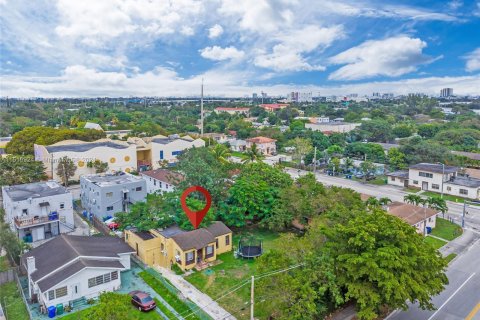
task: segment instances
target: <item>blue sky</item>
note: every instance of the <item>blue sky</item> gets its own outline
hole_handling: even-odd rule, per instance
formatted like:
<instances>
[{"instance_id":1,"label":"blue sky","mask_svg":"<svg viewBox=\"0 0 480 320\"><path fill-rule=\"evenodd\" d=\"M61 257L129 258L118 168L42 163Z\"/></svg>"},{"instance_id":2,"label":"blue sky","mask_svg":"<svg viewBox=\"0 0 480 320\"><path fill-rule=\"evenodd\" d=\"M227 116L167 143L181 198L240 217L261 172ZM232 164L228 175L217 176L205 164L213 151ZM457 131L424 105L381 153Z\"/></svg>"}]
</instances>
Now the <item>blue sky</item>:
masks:
<instances>
[{"instance_id":1,"label":"blue sky","mask_svg":"<svg viewBox=\"0 0 480 320\"><path fill-rule=\"evenodd\" d=\"M263 91L272 95L285 94L290 91L311 91L316 95L383 92L402 94L412 92L438 94L442 87L453 87L456 94L480 95L480 1L406 1L260 0L132 0L34 1L0 0L0 26L2 31L0 49L0 95L21 97L106 96L153 96L198 95L201 78L205 79L205 92L212 95L241 96Z\"/></svg>"}]
</instances>

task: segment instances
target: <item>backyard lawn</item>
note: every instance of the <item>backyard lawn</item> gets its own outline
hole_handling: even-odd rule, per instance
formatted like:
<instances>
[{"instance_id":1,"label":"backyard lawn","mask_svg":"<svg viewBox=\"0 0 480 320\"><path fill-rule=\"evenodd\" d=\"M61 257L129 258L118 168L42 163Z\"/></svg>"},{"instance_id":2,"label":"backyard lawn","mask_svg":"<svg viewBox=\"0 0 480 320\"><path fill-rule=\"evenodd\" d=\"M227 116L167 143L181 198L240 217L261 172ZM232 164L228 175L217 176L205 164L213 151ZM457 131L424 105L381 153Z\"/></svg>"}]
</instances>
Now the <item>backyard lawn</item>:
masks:
<instances>
[{"instance_id":1,"label":"backyard lawn","mask_svg":"<svg viewBox=\"0 0 480 320\"><path fill-rule=\"evenodd\" d=\"M244 282L249 280L252 275L256 274L256 264L255 260L246 260L234 257L233 252L229 252L218 256L222 263L203 271L194 273L185 278L191 283L214 299L218 298L226 291ZM238 290L218 300L219 304L234 315L238 319L249 319L249 311L250 285L245 285ZM265 230L251 229L250 231L234 232L233 243L234 247L238 247L238 241L242 235L253 235L263 240L263 248L267 251L273 247L275 240L279 237L278 233ZM263 319L269 315L262 313L261 304L257 304L255 313L257 317Z\"/></svg>"},{"instance_id":2,"label":"backyard lawn","mask_svg":"<svg viewBox=\"0 0 480 320\"><path fill-rule=\"evenodd\" d=\"M5 313L8 320L12 319L28 319L29 315L23 300L20 292L18 289L16 282L12 281L13 282L8 282L0 286L0 301L3 307Z\"/></svg>"},{"instance_id":3,"label":"backyard lawn","mask_svg":"<svg viewBox=\"0 0 480 320\"><path fill-rule=\"evenodd\" d=\"M440 218L436 218L436 227L432 230L431 234L446 240L450 241L456 238L461 235L463 231L461 227L460 226L445 219Z\"/></svg>"},{"instance_id":4,"label":"backyard lawn","mask_svg":"<svg viewBox=\"0 0 480 320\"><path fill-rule=\"evenodd\" d=\"M6 256L0 256L0 272L2 272L7 270L11 267L10 266L9 262Z\"/></svg>"}]
</instances>

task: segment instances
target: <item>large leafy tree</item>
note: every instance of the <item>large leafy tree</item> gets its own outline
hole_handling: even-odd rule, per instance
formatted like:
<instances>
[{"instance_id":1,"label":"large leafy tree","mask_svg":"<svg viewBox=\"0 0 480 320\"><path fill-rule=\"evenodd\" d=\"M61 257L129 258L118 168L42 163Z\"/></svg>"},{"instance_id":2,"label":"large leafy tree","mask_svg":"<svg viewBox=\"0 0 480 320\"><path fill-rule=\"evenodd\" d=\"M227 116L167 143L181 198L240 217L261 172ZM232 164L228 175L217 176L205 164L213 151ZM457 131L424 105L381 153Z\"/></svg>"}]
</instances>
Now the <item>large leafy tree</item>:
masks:
<instances>
[{"instance_id":1,"label":"large leafy tree","mask_svg":"<svg viewBox=\"0 0 480 320\"><path fill-rule=\"evenodd\" d=\"M388 152L388 162L391 169L396 170L405 169L407 168L406 157L404 153L402 152L397 148L391 148Z\"/></svg>"},{"instance_id":2,"label":"large leafy tree","mask_svg":"<svg viewBox=\"0 0 480 320\"><path fill-rule=\"evenodd\" d=\"M312 146L312 142L307 139L297 137L291 143L294 148L294 158L298 160L300 164L303 159L303 157L307 154L312 151L313 147Z\"/></svg>"},{"instance_id":3,"label":"large leafy tree","mask_svg":"<svg viewBox=\"0 0 480 320\"><path fill-rule=\"evenodd\" d=\"M32 156L13 156L12 155L2 158L0 156L0 185L12 185L29 183L36 182L46 179L46 176L44 172L45 169L43 163L35 160Z\"/></svg>"},{"instance_id":4,"label":"large leafy tree","mask_svg":"<svg viewBox=\"0 0 480 320\"><path fill-rule=\"evenodd\" d=\"M268 166L267 164L260 162L246 164L234 185L229 189L227 198L223 203L219 214L228 225L237 226L244 226L248 220L262 220L271 214L274 205L279 196L281 190L291 184L291 179L289 175L283 172L280 168Z\"/></svg>"}]
</instances>

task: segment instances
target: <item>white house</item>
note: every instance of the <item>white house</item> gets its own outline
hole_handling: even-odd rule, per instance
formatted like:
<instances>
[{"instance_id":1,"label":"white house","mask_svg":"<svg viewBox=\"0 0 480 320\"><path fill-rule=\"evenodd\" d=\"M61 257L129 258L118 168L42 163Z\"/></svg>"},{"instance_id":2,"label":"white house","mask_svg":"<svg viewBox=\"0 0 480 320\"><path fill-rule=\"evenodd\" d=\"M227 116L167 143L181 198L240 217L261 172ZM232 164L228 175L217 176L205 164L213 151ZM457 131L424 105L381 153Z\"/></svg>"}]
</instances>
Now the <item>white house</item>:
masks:
<instances>
[{"instance_id":1,"label":"white house","mask_svg":"<svg viewBox=\"0 0 480 320\"><path fill-rule=\"evenodd\" d=\"M179 137L178 135L173 135L169 137L156 136L152 138L151 143L151 162L153 169L159 168L161 162L165 161L170 164L174 164L177 160L177 156L179 155L187 149L194 147L205 147L205 141L201 139L194 139L188 136Z\"/></svg>"},{"instance_id":2,"label":"white house","mask_svg":"<svg viewBox=\"0 0 480 320\"><path fill-rule=\"evenodd\" d=\"M106 139L101 139L96 141L90 142L75 140L65 140L52 145L46 146L34 144L34 148L35 160L42 161L46 169L46 173L48 177L56 180L62 180L57 174L58 160L66 156L72 160L77 168L75 175L70 179L78 180L81 175L91 174L95 173L95 169L88 164L96 160L109 164L107 172L114 172L119 171L130 172L137 169L137 149L136 145L121 141Z\"/></svg>"},{"instance_id":3,"label":"white house","mask_svg":"<svg viewBox=\"0 0 480 320\"><path fill-rule=\"evenodd\" d=\"M91 129L101 131L103 131L103 129L99 124L90 122L86 122L85 126L83 127L86 129Z\"/></svg>"},{"instance_id":4,"label":"white house","mask_svg":"<svg viewBox=\"0 0 480 320\"><path fill-rule=\"evenodd\" d=\"M403 187L408 187L409 178L409 174L408 170L402 170L393 172L385 174L388 178L387 183L393 185Z\"/></svg>"},{"instance_id":5,"label":"white house","mask_svg":"<svg viewBox=\"0 0 480 320\"><path fill-rule=\"evenodd\" d=\"M147 193L149 194L157 192L161 193L174 191L175 187L179 182L183 180L183 177L180 173L165 169L157 169L141 172L142 178L146 181Z\"/></svg>"},{"instance_id":6,"label":"white house","mask_svg":"<svg viewBox=\"0 0 480 320\"><path fill-rule=\"evenodd\" d=\"M458 167L447 166L443 166L440 164L422 163L418 163L420 164L413 165L409 167L409 185L420 188L423 190L437 192L441 192L441 188L443 183L455 177L458 170Z\"/></svg>"},{"instance_id":7,"label":"white house","mask_svg":"<svg viewBox=\"0 0 480 320\"><path fill-rule=\"evenodd\" d=\"M130 257L134 250L117 237L96 237L61 235L51 241L47 242L23 255L21 259L21 267L28 274L29 296L32 301L37 301L44 308L61 304L65 306L70 304L77 300L95 298L103 292L118 290L122 285L120 271L130 270Z\"/></svg>"},{"instance_id":8,"label":"white house","mask_svg":"<svg viewBox=\"0 0 480 320\"><path fill-rule=\"evenodd\" d=\"M245 151L247 147L247 143L245 140L239 139L229 139L228 142L232 151L241 152Z\"/></svg>"},{"instance_id":9,"label":"white house","mask_svg":"<svg viewBox=\"0 0 480 320\"><path fill-rule=\"evenodd\" d=\"M18 237L26 242L35 242L51 238L57 236L62 233L73 231L74 225L72 195L66 188L53 181L26 184L2 187L3 206L5 210L5 220Z\"/></svg>"},{"instance_id":10,"label":"white house","mask_svg":"<svg viewBox=\"0 0 480 320\"><path fill-rule=\"evenodd\" d=\"M390 214L395 216L403 220L410 225L416 228L417 232L423 234L424 232L428 232L429 227L431 229L435 228L436 224L436 215L439 213L434 210L429 208L416 206L411 204L399 202L392 202L385 207L386 211Z\"/></svg>"}]
</instances>

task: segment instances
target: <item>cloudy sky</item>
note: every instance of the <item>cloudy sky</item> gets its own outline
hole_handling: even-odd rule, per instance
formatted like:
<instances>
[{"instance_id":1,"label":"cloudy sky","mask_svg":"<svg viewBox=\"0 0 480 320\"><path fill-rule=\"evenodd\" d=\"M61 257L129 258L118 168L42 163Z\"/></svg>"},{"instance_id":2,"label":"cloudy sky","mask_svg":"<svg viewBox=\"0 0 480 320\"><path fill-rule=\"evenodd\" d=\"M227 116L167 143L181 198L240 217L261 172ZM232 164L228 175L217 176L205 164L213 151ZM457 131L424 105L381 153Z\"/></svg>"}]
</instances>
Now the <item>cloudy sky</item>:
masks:
<instances>
[{"instance_id":1,"label":"cloudy sky","mask_svg":"<svg viewBox=\"0 0 480 320\"><path fill-rule=\"evenodd\" d=\"M86 0L79 1L65 0L0 0L0 96L22 97L153 96L198 95L201 79L205 80L205 93L211 95L242 96L264 91L271 95L285 94L291 90L310 91L315 95L384 92L402 93L417 92L437 94L442 87L453 87L456 94L480 94L480 1L450 1L423 0L411 1L367 0L363 1L325 0Z\"/></svg>"}]
</instances>

